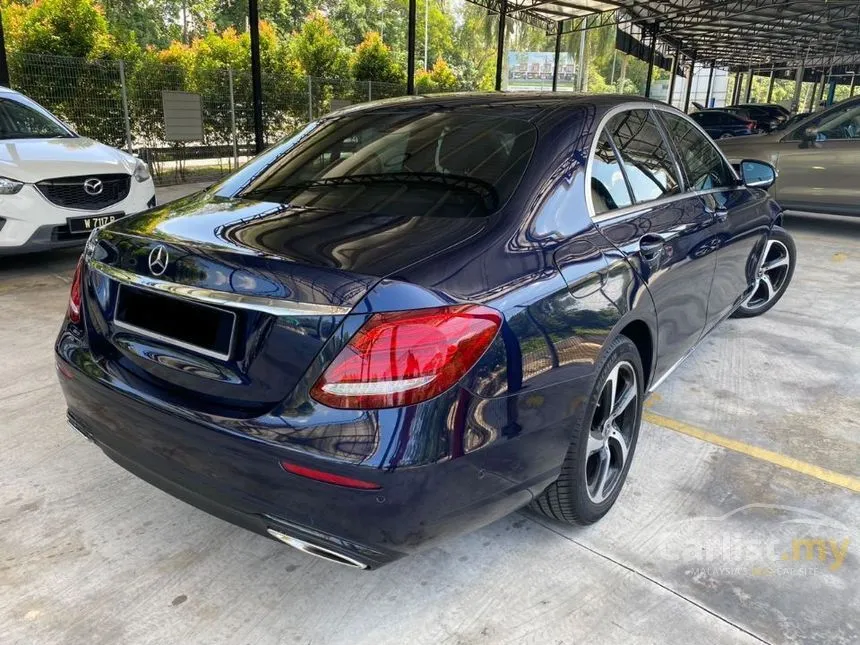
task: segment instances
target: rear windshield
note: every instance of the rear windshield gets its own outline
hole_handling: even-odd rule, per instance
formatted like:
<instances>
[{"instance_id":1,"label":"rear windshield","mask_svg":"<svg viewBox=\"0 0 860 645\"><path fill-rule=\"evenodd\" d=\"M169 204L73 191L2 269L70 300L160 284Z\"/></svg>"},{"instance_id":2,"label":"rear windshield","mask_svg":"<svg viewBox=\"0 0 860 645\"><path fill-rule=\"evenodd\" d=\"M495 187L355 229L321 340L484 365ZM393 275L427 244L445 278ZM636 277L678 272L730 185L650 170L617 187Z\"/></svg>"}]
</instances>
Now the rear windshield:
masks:
<instances>
[{"instance_id":1,"label":"rear windshield","mask_svg":"<svg viewBox=\"0 0 860 645\"><path fill-rule=\"evenodd\" d=\"M240 197L307 207L357 211L399 216L479 217L491 214L506 202L523 176L535 144L534 128L528 122L513 118L479 114L407 111L395 113L371 113L343 116L324 123L264 171L240 193Z\"/></svg>"}]
</instances>

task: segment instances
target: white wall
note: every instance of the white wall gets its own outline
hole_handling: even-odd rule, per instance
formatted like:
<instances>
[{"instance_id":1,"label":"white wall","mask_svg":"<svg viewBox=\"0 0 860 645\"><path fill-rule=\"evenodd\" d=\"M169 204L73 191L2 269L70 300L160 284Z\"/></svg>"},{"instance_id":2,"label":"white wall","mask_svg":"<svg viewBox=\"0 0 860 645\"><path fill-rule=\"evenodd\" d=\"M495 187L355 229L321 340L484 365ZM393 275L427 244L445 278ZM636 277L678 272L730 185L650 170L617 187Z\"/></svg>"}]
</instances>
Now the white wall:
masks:
<instances>
[{"instance_id":1,"label":"white wall","mask_svg":"<svg viewBox=\"0 0 860 645\"><path fill-rule=\"evenodd\" d=\"M729 72L725 69L715 68L710 95L712 104L717 107L727 106L731 99L727 94ZM706 97L710 68L696 66L692 83L691 98L691 108L694 101L704 105ZM677 76L675 85L672 104L683 110L686 93L686 76ZM651 98L662 101L667 100L670 83L669 79L652 82Z\"/></svg>"}]
</instances>

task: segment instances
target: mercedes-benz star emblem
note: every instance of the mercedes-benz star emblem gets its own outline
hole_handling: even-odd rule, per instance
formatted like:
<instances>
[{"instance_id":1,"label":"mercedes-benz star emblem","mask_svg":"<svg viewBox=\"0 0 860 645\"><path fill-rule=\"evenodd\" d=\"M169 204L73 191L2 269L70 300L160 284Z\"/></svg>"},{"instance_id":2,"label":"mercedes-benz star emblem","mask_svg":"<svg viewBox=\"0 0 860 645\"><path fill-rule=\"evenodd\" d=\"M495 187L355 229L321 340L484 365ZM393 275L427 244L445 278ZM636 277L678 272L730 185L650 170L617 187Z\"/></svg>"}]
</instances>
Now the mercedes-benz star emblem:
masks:
<instances>
[{"instance_id":1,"label":"mercedes-benz star emblem","mask_svg":"<svg viewBox=\"0 0 860 645\"><path fill-rule=\"evenodd\" d=\"M100 179L96 178L90 178L85 180L83 184L84 190L88 195L95 196L100 195L103 191L104 188L103 183Z\"/></svg>"},{"instance_id":2,"label":"mercedes-benz star emblem","mask_svg":"<svg viewBox=\"0 0 860 645\"><path fill-rule=\"evenodd\" d=\"M150 271L154 276L160 276L166 271L169 261L169 255L167 249L162 245L158 245L151 250L148 259L148 263Z\"/></svg>"}]
</instances>

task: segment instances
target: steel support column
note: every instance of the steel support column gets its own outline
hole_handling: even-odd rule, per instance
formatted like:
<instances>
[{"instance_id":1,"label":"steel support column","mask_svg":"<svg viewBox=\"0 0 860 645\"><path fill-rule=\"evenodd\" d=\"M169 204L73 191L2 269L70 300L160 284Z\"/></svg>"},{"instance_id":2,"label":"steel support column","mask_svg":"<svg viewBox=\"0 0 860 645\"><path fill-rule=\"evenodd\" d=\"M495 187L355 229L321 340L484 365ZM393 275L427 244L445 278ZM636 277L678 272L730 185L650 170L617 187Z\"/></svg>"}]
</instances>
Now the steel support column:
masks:
<instances>
[{"instance_id":1,"label":"steel support column","mask_svg":"<svg viewBox=\"0 0 860 645\"><path fill-rule=\"evenodd\" d=\"M742 72L738 71L735 77L735 82L732 95L731 105L737 105L740 100L740 90L743 78Z\"/></svg>"},{"instance_id":2,"label":"steel support column","mask_svg":"<svg viewBox=\"0 0 860 645\"><path fill-rule=\"evenodd\" d=\"M715 61L712 61L710 67L708 81L707 85L705 107L708 108L710 107L712 84L713 86L714 70Z\"/></svg>"},{"instance_id":3,"label":"steel support column","mask_svg":"<svg viewBox=\"0 0 860 645\"><path fill-rule=\"evenodd\" d=\"M499 7L498 38L497 45L495 88L496 91L501 91L502 87L503 66L503 62L505 38L507 11L507 0L501 0Z\"/></svg>"},{"instance_id":4,"label":"steel support column","mask_svg":"<svg viewBox=\"0 0 860 645\"><path fill-rule=\"evenodd\" d=\"M825 88L827 84L827 78L822 71L821 85L819 89L818 96L816 103L813 109L817 109L821 103L824 99L825 93Z\"/></svg>"},{"instance_id":5,"label":"steel support column","mask_svg":"<svg viewBox=\"0 0 860 645\"><path fill-rule=\"evenodd\" d=\"M552 84L552 91L557 92L558 68L559 68L562 34L561 24L559 23L556 28L557 28L555 43L554 62Z\"/></svg>"},{"instance_id":6,"label":"steel support column","mask_svg":"<svg viewBox=\"0 0 860 645\"><path fill-rule=\"evenodd\" d=\"M415 95L415 59L416 37L417 7L417 0L409 0L408 11L407 36L407 95Z\"/></svg>"},{"instance_id":7,"label":"steel support column","mask_svg":"<svg viewBox=\"0 0 860 645\"><path fill-rule=\"evenodd\" d=\"M651 31L650 47L648 57L648 68L647 72L645 90L644 94L646 98L650 98L651 87L653 76L653 71L656 49L656 44L659 27L658 22L653 24Z\"/></svg>"},{"instance_id":8,"label":"steel support column","mask_svg":"<svg viewBox=\"0 0 860 645\"><path fill-rule=\"evenodd\" d=\"M744 103L750 103L754 74L752 68L750 67L748 72L749 76L747 80L747 85L746 89Z\"/></svg>"},{"instance_id":9,"label":"steel support column","mask_svg":"<svg viewBox=\"0 0 860 645\"><path fill-rule=\"evenodd\" d=\"M808 99L806 109L805 111L809 112L813 111L813 106L815 102L815 97L817 93L817 85L818 81L813 79L813 83Z\"/></svg>"},{"instance_id":10,"label":"steel support column","mask_svg":"<svg viewBox=\"0 0 860 645\"><path fill-rule=\"evenodd\" d=\"M804 73L804 68L802 64L797 70L795 78L795 87L791 107L791 112L800 112L800 98Z\"/></svg>"},{"instance_id":11,"label":"steel support column","mask_svg":"<svg viewBox=\"0 0 860 645\"><path fill-rule=\"evenodd\" d=\"M676 48L671 71L671 76L667 103L673 106L674 93L678 68L680 57L680 45L676 47Z\"/></svg>"},{"instance_id":12,"label":"steel support column","mask_svg":"<svg viewBox=\"0 0 860 645\"><path fill-rule=\"evenodd\" d=\"M768 104L771 102L775 79L775 70L773 65L770 73L768 89L766 101Z\"/></svg>"},{"instance_id":13,"label":"steel support column","mask_svg":"<svg viewBox=\"0 0 860 645\"><path fill-rule=\"evenodd\" d=\"M250 39L251 59L252 94L255 150L256 154L262 152L264 145L261 68L259 28L259 21L258 0L249 0L248 13Z\"/></svg>"},{"instance_id":14,"label":"steel support column","mask_svg":"<svg viewBox=\"0 0 860 645\"><path fill-rule=\"evenodd\" d=\"M684 111L686 114L689 110L692 86L695 73L695 69L696 57L694 52L690 62L690 67L687 80L684 107Z\"/></svg>"},{"instance_id":15,"label":"steel support column","mask_svg":"<svg viewBox=\"0 0 860 645\"><path fill-rule=\"evenodd\" d=\"M849 97L853 97L854 95L855 88L856 84L857 70L856 68L851 76L851 81L849 89Z\"/></svg>"},{"instance_id":16,"label":"steel support column","mask_svg":"<svg viewBox=\"0 0 860 645\"><path fill-rule=\"evenodd\" d=\"M0 85L8 87L10 86L10 82L6 51L5 40L2 23L2 15L0 15Z\"/></svg>"},{"instance_id":17,"label":"steel support column","mask_svg":"<svg viewBox=\"0 0 860 645\"><path fill-rule=\"evenodd\" d=\"M831 78L829 84L827 95L827 104L828 106L832 105L835 101L835 93L837 84L837 80L835 78Z\"/></svg>"},{"instance_id":18,"label":"steel support column","mask_svg":"<svg viewBox=\"0 0 860 645\"><path fill-rule=\"evenodd\" d=\"M578 91L583 94L587 88L587 75L586 44L587 22L581 25L578 59L578 72L577 77Z\"/></svg>"}]
</instances>

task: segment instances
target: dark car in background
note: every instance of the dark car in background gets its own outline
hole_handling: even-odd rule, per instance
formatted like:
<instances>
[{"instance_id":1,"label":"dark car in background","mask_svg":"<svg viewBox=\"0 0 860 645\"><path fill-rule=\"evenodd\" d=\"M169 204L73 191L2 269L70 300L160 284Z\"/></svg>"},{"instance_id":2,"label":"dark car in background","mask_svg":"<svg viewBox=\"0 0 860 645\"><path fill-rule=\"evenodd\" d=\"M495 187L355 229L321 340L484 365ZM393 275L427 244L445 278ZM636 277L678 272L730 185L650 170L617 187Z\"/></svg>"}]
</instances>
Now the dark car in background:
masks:
<instances>
[{"instance_id":1,"label":"dark car in background","mask_svg":"<svg viewBox=\"0 0 860 645\"><path fill-rule=\"evenodd\" d=\"M697 123L714 139L720 139L753 134L755 130L755 122L720 109L708 109L695 112L690 116Z\"/></svg>"},{"instance_id":2,"label":"dark car in background","mask_svg":"<svg viewBox=\"0 0 860 645\"><path fill-rule=\"evenodd\" d=\"M790 112L784 107L774 104L738 104L740 105L731 106L727 109L740 109L745 111L749 118L756 122L757 126L760 131L765 133L774 131L777 128L790 117Z\"/></svg>"},{"instance_id":3,"label":"dark car in background","mask_svg":"<svg viewBox=\"0 0 860 645\"><path fill-rule=\"evenodd\" d=\"M204 192L104 227L92 235L73 278L68 310L56 343L56 361L71 424L126 469L193 505L318 557L357 568L377 567L455 533L472 530L529 503L556 520L590 524L608 512L618 497L636 448L644 398L727 316L756 316L773 306L787 288L794 265L794 245L779 225L782 212L764 189L775 179L772 166L749 160L740 165L745 185L705 133L689 117L665 105L626 97L493 94L401 98L349 108L316 121Z\"/></svg>"}]
</instances>

